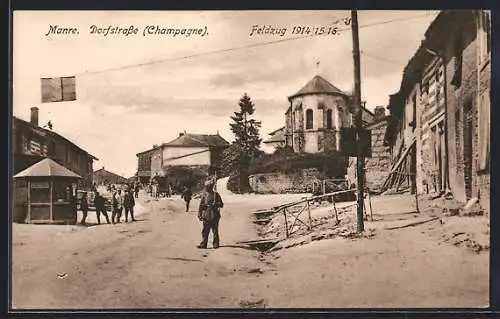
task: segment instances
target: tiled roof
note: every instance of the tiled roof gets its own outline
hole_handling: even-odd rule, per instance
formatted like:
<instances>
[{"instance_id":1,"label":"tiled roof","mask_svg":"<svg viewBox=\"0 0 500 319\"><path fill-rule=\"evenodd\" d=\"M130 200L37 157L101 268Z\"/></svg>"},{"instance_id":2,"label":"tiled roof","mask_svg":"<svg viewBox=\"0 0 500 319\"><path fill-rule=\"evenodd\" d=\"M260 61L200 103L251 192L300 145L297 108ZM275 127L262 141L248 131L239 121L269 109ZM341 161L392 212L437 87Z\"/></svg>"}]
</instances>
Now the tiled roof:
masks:
<instances>
[{"instance_id":1,"label":"tiled roof","mask_svg":"<svg viewBox=\"0 0 500 319\"><path fill-rule=\"evenodd\" d=\"M223 138L219 134L214 135L196 134L184 133L175 139L169 142L162 145L163 146L176 146L195 147L218 146L229 146L230 144Z\"/></svg>"},{"instance_id":2,"label":"tiled roof","mask_svg":"<svg viewBox=\"0 0 500 319\"><path fill-rule=\"evenodd\" d=\"M273 135L272 137L262 143L284 142L285 140L285 135L283 131L282 131Z\"/></svg>"},{"instance_id":3,"label":"tiled roof","mask_svg":"<svg viewBox=\"0 0 500 319\"><path fill-rule=\"evenodd\" d=\"M126 182L127 178L124 177L115 173L108 171L103 168L100 169L93 172L94 177L98 177L99 175L103 175L107 178L112 178Z\"/></svg>"},{"instance_id":4,"label":"tiled roof","mask_svg":"<svg viewBox=\"0 0 500 319\"><path fill-rule=\"evenodd\" d=\"M309 94L327 93L332 94L337 94L346 95L346 93L342 91L320 76L316 75L302 88L297 92L289 97L289 99L299 96Z\"/></svg>"}]
</instances>

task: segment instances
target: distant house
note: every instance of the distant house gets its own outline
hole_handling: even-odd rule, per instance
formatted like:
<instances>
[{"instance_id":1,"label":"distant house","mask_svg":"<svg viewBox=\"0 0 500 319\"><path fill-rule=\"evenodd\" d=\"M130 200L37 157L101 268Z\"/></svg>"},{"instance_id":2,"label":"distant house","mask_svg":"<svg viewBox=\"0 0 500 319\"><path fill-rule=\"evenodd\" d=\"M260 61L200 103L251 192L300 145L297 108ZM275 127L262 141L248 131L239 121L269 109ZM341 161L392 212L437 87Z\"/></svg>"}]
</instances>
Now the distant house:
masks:
<instances>
[{"instance_id":1,"label":"distant house","mask_svg":"<svg viewBox=\"0 0 500 319\"><path fill-rule=\"evenodd\" d=\"M141 183L145 184L149 182L151 178L151 165L153 153L154 149L157 148L157 145L154 145L153 148L136 154L136 155L138 162L138 166L136 175L138 179Z\"/></svg>"},{"instance_id":2,"label":"distant house","mask_svg":"<svg viewBox=\"0 0 500 319\"><path fill-rule=\"evenodd\" d=\"M137 154L139 162L139 169L138 174L144 172L142 176L146 176L148 162L150 161L150 165L149 176L151 177L157 174L162 175L167 168L177 166L199 167L208 169L217 167L220 163L222 152L231 144L218 134L194 134L183 132L185 133L179 133L178 137L168 143L164 143L147 151Z\"/></svg>"},{"instance_id":3,"label":"distant house","mask_svg":"<svg viewBox=\"0 0 500 319\"><path fill-rule=\"evenodd\" d=\"M285 127L282 127L268 134L272 137L262 142L269 146L276 148L285 146Z\"/></svg>"},{"instance_id":4,"label":"distant house","mask_svg":"<svg viewBox=\"0 0 500 319\"><path fill-rule=\"evenodd\" d=\"M101 186L99 185L118 184L127 184L128 180L128 179L124 177L106 170L103 166L102 168L98 170L93 172L93 180L96 185Z\"/></svg>"},{"instance_id":5,"label":"distant house","mask_svg":"<svg viewBox=\"0 0 500 319\"><path fill-rule=\"evenodd\" d=\"M93 161L98 159L64 137L48 128L40 127L38 119L38 108L34 106L31 110L31 118L30 122L25 121L13 116L12 137L13 173L16 174L47 157L52 159L66 168L82 177L78 186L82 189L91 189L92 183Z\"/></svg>"}]
</instances>

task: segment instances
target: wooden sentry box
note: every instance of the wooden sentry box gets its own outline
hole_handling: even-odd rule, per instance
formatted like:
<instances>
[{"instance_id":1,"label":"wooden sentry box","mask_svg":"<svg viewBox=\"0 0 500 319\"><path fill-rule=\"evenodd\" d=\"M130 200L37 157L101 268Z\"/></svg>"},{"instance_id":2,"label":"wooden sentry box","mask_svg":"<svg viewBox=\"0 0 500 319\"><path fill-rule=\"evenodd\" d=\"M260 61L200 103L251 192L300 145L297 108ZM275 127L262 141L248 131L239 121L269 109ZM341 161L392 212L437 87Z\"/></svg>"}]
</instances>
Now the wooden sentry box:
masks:
<instances>
[{"instance_id":1,"label":"wooden sentry box","mask_svg":"<svg viewBox=\"0 0 500 319\"><path fill-rule=\"evenodd\" d=\"M20 193L15 194L15 208L14 215L17 222L34 223L65 224L75 224L77 221L77 196L76 183L80 176L70 171L52 160L47 158L26 169L15 176L16 186L15 191ZM25 218L21 218L24 214Z\"/></svg>"}]
</instances>

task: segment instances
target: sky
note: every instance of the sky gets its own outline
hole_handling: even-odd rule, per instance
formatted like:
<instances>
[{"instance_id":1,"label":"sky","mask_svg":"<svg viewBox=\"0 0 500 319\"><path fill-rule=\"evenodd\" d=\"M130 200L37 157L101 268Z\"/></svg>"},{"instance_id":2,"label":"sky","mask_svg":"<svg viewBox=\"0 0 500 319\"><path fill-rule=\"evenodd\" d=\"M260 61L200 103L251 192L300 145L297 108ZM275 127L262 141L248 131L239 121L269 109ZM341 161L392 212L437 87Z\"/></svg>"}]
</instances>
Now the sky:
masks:
<instances>
[{"instance_id":1,"label":"sky","mask_svg":"<svg viewBox=\"0 0 500 319\"><path fill-rule=\"evenodd\" d=\"M229 128L229 118L238 108L238 101L245 92L251 97L255 105L255 119L262 121L261 137L265 140L270 132L284 125L284 113L288 106L287 98L307 83L317 73L344 91L353 91L352 34L342 19L350 17L350 11L137 11L79 11L15 11L13 25L13 115L29 121L31 106L40 108L40 125L52 121L54 131L63 135L99 159L94 164L94 171L102 167L126 177L134 175L137 168L136 154L177 137L180 132L220 135L230 142L235 138ZM372 111L377 105L387 106L389 95L398 91L404 67L417 49L428 26L439 12L433 11L358 11L361 58L361 97ZM40 77L76 76L77 100L68 102L41 103ZM206 28L206 34L188 36L142 35L146 26L165 28ZM137 36L90 34L93 24L100 29L112 26L138 28ZM292 33L293 27L309 25L311 30L337 26L339 31L335 34L306 37ZM78 34L47 34L51 25L78 28ZM251 34L254 29L270 26L279 30L286 28L285 34Z\"/></svg>"}]
</instances>

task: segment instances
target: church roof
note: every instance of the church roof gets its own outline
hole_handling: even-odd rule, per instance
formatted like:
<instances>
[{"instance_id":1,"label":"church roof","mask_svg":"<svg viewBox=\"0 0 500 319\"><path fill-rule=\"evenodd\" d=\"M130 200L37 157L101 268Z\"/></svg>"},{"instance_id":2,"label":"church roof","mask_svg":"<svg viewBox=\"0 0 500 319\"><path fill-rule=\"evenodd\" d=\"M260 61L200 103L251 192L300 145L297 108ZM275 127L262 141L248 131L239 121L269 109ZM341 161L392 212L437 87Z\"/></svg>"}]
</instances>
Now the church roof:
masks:
<instances>
[{"instance_id":1,"label":"church roof","mask_svg":"<svg viewBox=\"0 0 500 319\"><path fill-rule=\"evenodd\" d=\"M297 92L287 98L290 100L295 97L310 94L317 94L321 93L347 95L347 94L320 76L316 75L302 88Z\"/></svg>"}]
</instances>

